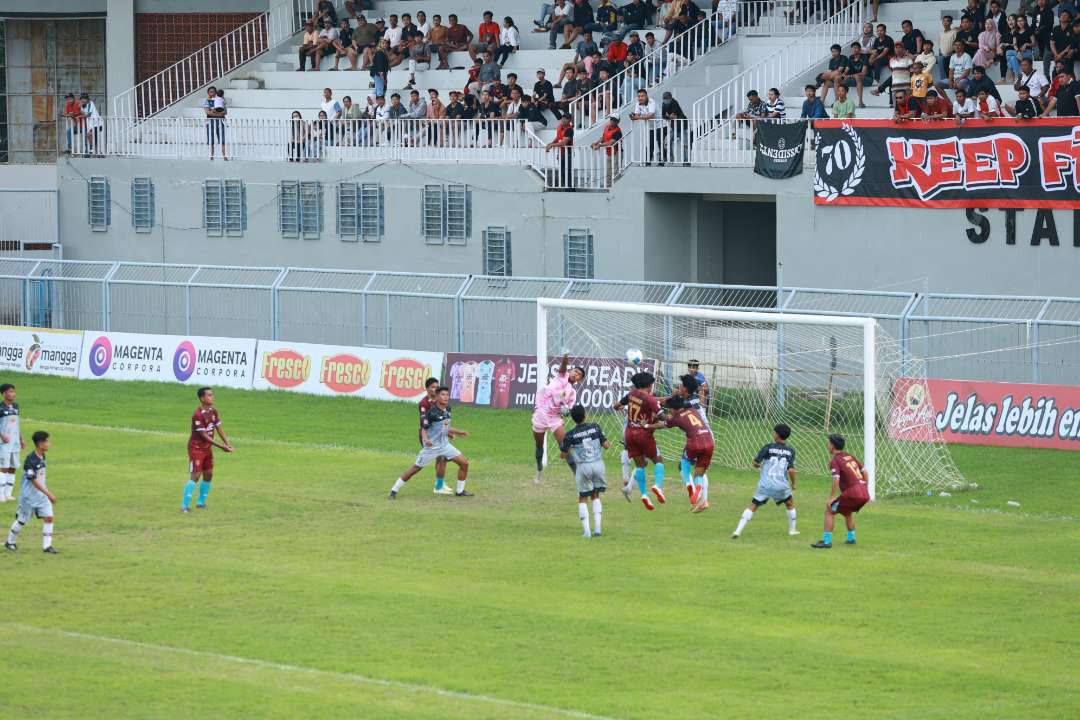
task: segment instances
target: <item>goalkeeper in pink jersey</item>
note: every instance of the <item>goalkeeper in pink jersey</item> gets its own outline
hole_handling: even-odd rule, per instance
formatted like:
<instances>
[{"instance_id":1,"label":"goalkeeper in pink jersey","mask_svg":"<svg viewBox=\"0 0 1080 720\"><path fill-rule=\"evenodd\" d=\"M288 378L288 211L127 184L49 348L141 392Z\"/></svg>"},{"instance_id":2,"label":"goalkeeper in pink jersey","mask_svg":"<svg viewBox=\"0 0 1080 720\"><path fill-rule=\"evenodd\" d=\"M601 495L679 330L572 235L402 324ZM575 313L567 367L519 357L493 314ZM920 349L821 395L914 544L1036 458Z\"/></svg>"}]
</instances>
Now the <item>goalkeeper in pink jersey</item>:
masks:
<instances>
[{"instance_id":1,"label":"goalkeeper in pink jersey","mask_svg":"<svg viewBox=\"0 0 1080 720\"><path fill-rule=\"evenodd\" d=\"M584 379L584 370L578 366L568 369L568 354L563 354L558 373L538 392L532 419L532 426L535 443L535 455L537 471L534 483L538 484L544 467L544 453L546 433L551 430L560 446L566 433L562 417L576 402L577 394L573 387ZM573 461L568 461L573 469Z\"/></svg>"}]
</instances>

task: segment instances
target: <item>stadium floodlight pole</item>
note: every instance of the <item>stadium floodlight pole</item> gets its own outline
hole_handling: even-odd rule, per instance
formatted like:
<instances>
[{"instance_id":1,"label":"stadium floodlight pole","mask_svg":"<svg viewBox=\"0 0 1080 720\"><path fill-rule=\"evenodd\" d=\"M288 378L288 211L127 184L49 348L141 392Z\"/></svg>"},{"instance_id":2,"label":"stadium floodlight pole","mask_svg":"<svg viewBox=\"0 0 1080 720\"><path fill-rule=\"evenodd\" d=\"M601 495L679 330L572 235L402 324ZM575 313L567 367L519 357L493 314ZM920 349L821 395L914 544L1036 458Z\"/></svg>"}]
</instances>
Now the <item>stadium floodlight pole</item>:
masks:
<instances>
[{"instance_id":1,"label":"stadium floodlight pole","mask_svg":"<svg viewBox=\"0 0 1080 720\"><path fill-rule=\"evenodd\" d=\"M876 321L869 317L834 315L792 314L756 311L726 310L685 306L676 306L626 302L613 302L567 299L537 298L537 393L543 388L547 381L548 348L547 344L549 310L556 309L677 317L735 322L800 325L844 326L863 329L863 417L864 465L870 477L868 490L872 500L876 498L876 335Z\"/></svg>"}]
</instances>

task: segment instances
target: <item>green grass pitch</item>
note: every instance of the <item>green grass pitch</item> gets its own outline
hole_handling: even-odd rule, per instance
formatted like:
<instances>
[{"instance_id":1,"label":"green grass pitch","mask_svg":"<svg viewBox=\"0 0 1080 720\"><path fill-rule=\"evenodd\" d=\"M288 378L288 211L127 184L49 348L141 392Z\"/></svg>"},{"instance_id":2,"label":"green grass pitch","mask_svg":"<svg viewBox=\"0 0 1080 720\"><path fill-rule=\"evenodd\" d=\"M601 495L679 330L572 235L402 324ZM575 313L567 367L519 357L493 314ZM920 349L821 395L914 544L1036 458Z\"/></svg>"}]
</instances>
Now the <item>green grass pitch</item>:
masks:
<instances>
[{"instance_id":1,"label":"green grass pitch","mask_svg":"<svg viewBox=\"0 0 1080 720\"><path fill-rule=\"evenodd\" d=\"M1080 453L955 446L957 464L980 489L948 498L913 497L876 502L860 516L859 545L817 552L807 546L819 536L828 479L803 471L796 495L802 536L788 538L782 510L765 507L738 542L728 538L756 482L752 471L713 471L710 512L691 516L673 468L668 503L651 513L622 499L614 466L604 506L604 538L581 539L572 481L566 468L554 468L534 487L527 413L458 409L454 424L472 433L458 444L472 458L471 499L433 496L430 470L416 477L393 504L385 498L392 482L414 457L416 424L413 406L298 395L217 390L217 403L237 453L220 454L209 511L178 514L194 387L16 377L26 437L39 428L53 432L48 484L57 496L56 558L40 553L40 522L27 525L17 553L0 555L0 718L681 718L1080 718L1080 484Z\"/></svg>"}]
</instances>

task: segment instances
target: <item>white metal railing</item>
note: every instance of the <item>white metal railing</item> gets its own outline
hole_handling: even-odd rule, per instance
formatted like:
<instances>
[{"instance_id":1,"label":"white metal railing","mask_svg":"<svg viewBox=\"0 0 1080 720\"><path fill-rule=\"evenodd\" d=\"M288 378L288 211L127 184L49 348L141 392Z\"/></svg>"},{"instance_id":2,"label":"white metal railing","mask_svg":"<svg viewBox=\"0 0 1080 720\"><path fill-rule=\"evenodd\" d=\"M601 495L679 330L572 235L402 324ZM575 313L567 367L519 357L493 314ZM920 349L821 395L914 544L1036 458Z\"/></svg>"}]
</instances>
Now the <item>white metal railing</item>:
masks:
<instances>
[{"instance_id":1,"label":"white metal railing","mask_svg":"<svg viewBox=\"0 0 1080 720\"><path fill-rule=\"evenodd\" d=\"M816 25L788 45L751 66L694 103L691 115L693 119L695 140L693 150L695 164L722 165L743 164L744 138L740 136L744 123L735 116L746 108L748 91L755 90L763 100L770 88L778 88L782 92L785 85L813 68L828 56L830 45L837 43L844 45L858 34L863 13L863 0L859 0L845 7L820 25Z\"/></svg>"},{"instance_id":2,"label":"white metal railing","mask_svg":"<svg viewBox=\"0 0 1080 720\"><path fill-rule=\"evenodd\" d=\"M133 118L137 121L154 115L194 92L218 80L228 73L273 48L296 33L304 19L314 14L316 0L286 0L188 56L116 96L113 100L112 114L117 117Z\"/></svg>"},{"instance_id":3,"label":"white metal railing","mask_svg":"<svg viewBox=\"0 0 1080 720\"><path fill-rule=\"evenodd\" d=\"M720 16L718 23L734 24L738 32L753 35L782 36L803 34L812 26L826 21L853 3L858 4L857 0L740 0L736 2L721 2L714 13Z\"/></svg>"},{"instance_id":4,"label":"white metal railing","mask_svg":"<svg viewBox=\"0 0 1080 720\"><path fill-rule=\"evenodd\" d=\"M358 120L278 119L213 119L166 117L148 118L140 122L126 117L106 117L96 133L72 133L76 139L72 154L83 155L183 159L204 159L212 155L240 160L265 161L374 160L405 159L414 161L496 163L529 163L538 142L520 119L430 120L426 119Z\"/></svg>"},{"instance_id":5,"label":"white metal railing","mask_svg":"<svg viewBox=\"0 0 1080 720\"><path fill-rule=\"evenodd\" d=\"M587 92L571 101L568 107L575 129L589 129L604 121L606 117L621 110L635 101L637 89L649 90L706 54L713 48L729 40L732 36L716 26L709 17L662 44L657 44L656 48L637 61Z\"/></svg>"}]
</instances>

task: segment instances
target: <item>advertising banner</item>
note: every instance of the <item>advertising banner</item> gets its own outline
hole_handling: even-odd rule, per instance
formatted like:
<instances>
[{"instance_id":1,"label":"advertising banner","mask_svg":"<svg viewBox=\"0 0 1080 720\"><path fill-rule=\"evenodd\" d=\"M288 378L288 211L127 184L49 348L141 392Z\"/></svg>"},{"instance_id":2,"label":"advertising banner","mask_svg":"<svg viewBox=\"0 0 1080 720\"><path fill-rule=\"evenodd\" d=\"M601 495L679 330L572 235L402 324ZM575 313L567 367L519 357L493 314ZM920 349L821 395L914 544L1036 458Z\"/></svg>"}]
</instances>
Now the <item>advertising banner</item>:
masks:
<instances>
[{"instance_id":1,"label":"advertising banner","mask_svg":"<svg viewBox=\"0 0 1080 720\"><path fill-rule=\"evenodd\" d=\"M442 369L443 353L350 347L271 341L258 341L257 364L253 385L254 389L274 389L324 395L350 395L373 399L397 401L416 401L425 393L424 382L428 377L438 377Z\"/></svg>"},{"instance_id":2,"label":"advertising banner","mask_svg":"<svg viewBox=\"0 0 1080 720\"><path fill-rule=\"evenodd\" d=\"M816 120L814 125L818 135L816 172L813 184L814 200L817 205L884 205L937 208L1080 208L1080 127L1072 117L1036 119L966 120L961 126L954 122L914 121L899 123L888 120Z\"/></svg>"},{"instance_id":3,"label":"advertising banner","mask_svg":"<svg viewBox=\"0 0 1080 720\"><path fill-rule=\"evenodd\" d=\"M463 353L448 353L446 363L447 370L443 382L451 388L451 401L457 404L499 408L532 408L534 404L537 379L536 356ZM631 389L630 377L640 370L655 372L655 361L646 360L637 368L629 366L620 358L579 357L570 359L570 365L581 365L586 371L585 380L577 387L578 401L590 411L605 407L609 408ZM552 357L549 366L549 378L557 372L561 358Z\"/></svg>"},{"instance_id":4,"label":"advertising banner","mask_svg":"<svg viewBox=\"0 0 1080 720\"><path fill-rule=\"evenodd\" d=\"M765 177L776 179L790 178L803 172L803 164L804 146L807 123L805 122L780 123L760 122L757 126L754 138L755 150L755 159L754 172Z\"/></svg>"},{"instance_id":5,"label":"advertising banner","mask_svg":"<svg viewBox=\"0 0 1080 720\"><path fill-rule=\"evenodd\" d=\"M1080 450L1080 387L1070 386L932 379L922 380L902 378L895 387L893 406L889 420L889 435L898 440L929 441L936 433L947 442L969 444Z\"/></svg>"},{"instance_id":6,"label":"advertising banner","mask_svg":"<svg viewBox=\"0 0 1080 720\"><path fill-rule=\"evenodd\" d=\"M79 373L80 379L138 380L232 387L250 389L255 369L256 341L252 339L240 339L209 337L196 337L89 331L83 337L83 355Z\"/></svg>"},{"instance_id":7,"label":"advertising banner","mask_svg":"<svg viewBox=\"0 0 1080 720\"><path fill-rule=\"evenodd\" d=\"M79 370L79 361L82 350L83 338L82 332L6 326L0 326L0 370L9 371L77 377Z\"/></svg>"}]
</instances>

